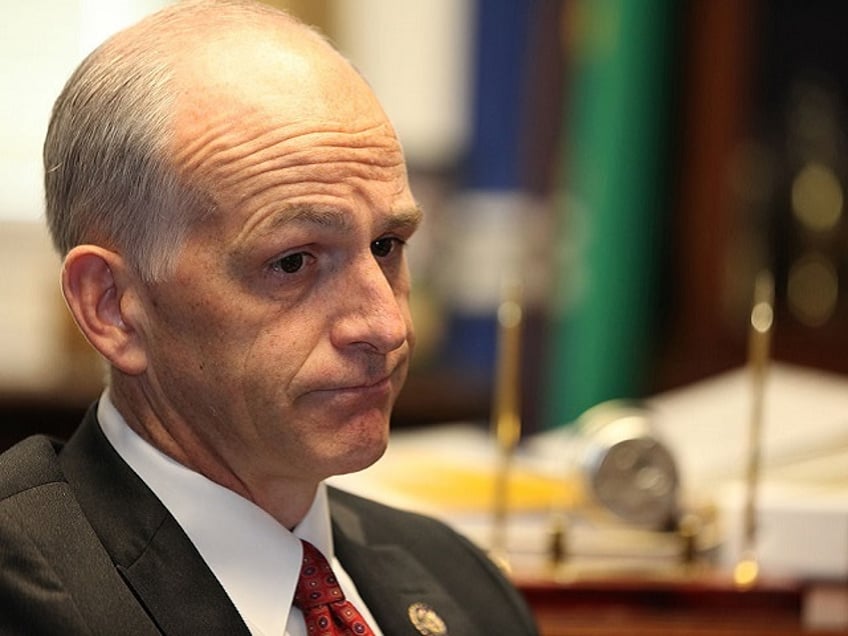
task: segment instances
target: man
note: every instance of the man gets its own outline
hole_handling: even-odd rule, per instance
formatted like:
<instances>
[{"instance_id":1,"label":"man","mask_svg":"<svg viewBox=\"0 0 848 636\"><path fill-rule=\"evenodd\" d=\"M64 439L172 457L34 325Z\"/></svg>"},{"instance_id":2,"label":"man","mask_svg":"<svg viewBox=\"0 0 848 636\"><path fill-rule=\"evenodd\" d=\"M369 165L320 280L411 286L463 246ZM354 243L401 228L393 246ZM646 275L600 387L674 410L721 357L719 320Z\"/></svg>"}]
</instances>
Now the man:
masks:
<instances>
[{"instance_id":1,"label":"man","mask_svg":"<svg viewBox=\"0 0 848 636\"><path fill-rule=\"evenodd\" d=\"M408 302L410 283L403 249L422 216L409 189L402 152L391 126L365 82L324 39L291 17L256 3L188 2L167 9L110 39L81 64L56 102L45 145L47 216L55 243L64 257L61 279L63 294L78 326L109 366L109 387L65 446L31 437L0 457L0 634L305 634L310 609L293 602L303 560L327 558L358 618L354 633L483 635L535 633L521 598L480 552L440 524L324 487L325 477L365 468L379 458L387 444L389 412L405 378L414 340Z\"/></svg>"}]
</instances>

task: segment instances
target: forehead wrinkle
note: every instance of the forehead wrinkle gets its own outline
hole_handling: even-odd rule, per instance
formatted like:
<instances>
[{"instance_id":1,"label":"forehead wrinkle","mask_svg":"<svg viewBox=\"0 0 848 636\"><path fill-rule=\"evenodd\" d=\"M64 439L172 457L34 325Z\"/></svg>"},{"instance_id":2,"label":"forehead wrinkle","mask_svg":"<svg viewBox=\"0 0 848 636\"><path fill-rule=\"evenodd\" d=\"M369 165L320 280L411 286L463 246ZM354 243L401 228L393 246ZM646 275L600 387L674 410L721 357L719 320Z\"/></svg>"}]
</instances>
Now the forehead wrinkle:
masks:
<instances>
[{"instance_id":1,"label":"forehead wrinkle","mask_svg":"<svg viewBox=\"0 0 848 636\"><path fill-rule=\"evenodd\" d=\"M279 190L283 188L294 188L299 191L344 184L350 189L358 189L357 182L375 182L388 183L397 182L396 192L402 192L405 186L405 166L401 151L397 151L390 161L386 158L378 162L371 160L371 152L350 159L350 153L343 150L329 152L319 148L317 154L314 150L297 153L294 161L270 159L260 164L254 164L242 171L233 173L227 177L215 179L214 184L219 196L226 196L227 192L239 192L237 206L241 208L262 208L274 199L293 194L292 190Z\"/></svg>"},{"instance_id":2,"label":"forehead wrinkle","mask_svg":"<svg viewBox=\"0 0 848 636\"><path fill-rule=\"evenodd\" d=\"M353 178L371 179L381 181L389 181L397 177L398 172L404 165L402 153L397 149L368 148L354 151L343 146L319 146L288 153L284 156L271 156L264 160L252 161L250 165L221 174L214 180L218 188L238 188L253 179L257 180L256 184L245 192L245 199L258 195L270 188L293 183L334 183Z\"/></svg>"},{"instance_id":3,"label":"forehead wrinkle","mask_svg":"<svg viewBox=\"0 0 848 636\"><path fill-rule=\"evenodd\" d=\"M206 171L246 157L277 149L281 146L292 145L294 150L319 144L353 148L366 148L370 146L400 147L391 129L383 120L353 128L348 122L322 121L300 121L283 124L272 114L247 108L236 109L241 112L226 109L217 118L210 118L207 113L196 113L188 120L204 122L198 124L178 127L181 139L174 153L175 160L190 172L205 166Z\"/></svg>"},{"instance_id":4,"label":"forehead wrinkle","mask_svg":"<svg viewBox=\"0 0 848 636\"><path fill-rule=\"evenodd\" d=\"M217 125L209 127L206 133L184 147L177 156L178 162L189 175L198 180L206 180L218 192L228 188L237 188L256 176L260 178L250 191L242 194L249 198L275 186L305 180L320 182L338 179L338 175L388 181L396 177L396 171L404 167L403 153L396 138L383 123L365 127L355 128L332 124L294 124L286 126L267 125L248 136L243 130L234 130L231 121L224 121ZM304 172L322 166L334 168L304 177Z\"/></svg>"}]
</instances>

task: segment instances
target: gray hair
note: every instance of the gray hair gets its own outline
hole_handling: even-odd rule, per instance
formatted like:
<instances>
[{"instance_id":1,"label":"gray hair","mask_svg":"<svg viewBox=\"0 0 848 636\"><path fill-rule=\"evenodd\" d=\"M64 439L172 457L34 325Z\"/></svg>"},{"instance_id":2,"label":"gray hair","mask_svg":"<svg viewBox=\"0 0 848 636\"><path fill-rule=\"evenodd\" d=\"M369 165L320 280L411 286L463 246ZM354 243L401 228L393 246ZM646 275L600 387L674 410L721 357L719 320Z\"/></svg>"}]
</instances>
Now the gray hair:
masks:
<instances>
[{"instance_id":1,"label":"gray hair","mask_svg":"<svg viewBox=\"0 0 848 636\"><path fill-rule=\"evenodd\" d=\"M86 58L68 80L54 106L44 146L46 217L55 247L64 257L76 244L93 243L120 252L133 269L146 281L161 280L172 271L175 259L191 225L212 212L211 198L180 177L171 160L172 120L176 98L175 63L191 41L197 42L212 29L225 28L227 24L262 23L262 18L277 17L297 25L297 19L265 5L237 0L194 1L170 6L106 41Z\"/></svg>"}]
</instances>

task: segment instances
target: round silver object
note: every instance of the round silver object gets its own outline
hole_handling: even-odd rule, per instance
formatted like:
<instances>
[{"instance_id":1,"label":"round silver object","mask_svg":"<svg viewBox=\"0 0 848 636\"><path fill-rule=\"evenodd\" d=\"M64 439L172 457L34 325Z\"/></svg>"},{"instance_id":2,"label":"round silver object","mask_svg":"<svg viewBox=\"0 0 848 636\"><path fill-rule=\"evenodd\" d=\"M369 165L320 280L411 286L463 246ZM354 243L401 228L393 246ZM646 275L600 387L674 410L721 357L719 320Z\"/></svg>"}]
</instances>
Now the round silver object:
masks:
<instances>
[{"instance_id":1,"label":"round silver object","mask_svg":"<svg viewBox=\"0 0 848 636\"><path fill-rule=\"evenodd\" d=\"M652 430L649 411L636 405L618 402L610 402L591 409L581 416L579 423L587 440L583 460L583 473L590 493L599 505L613 513L623 521L640 527L659 530L670 529L677 515L679 483L677 467L672 454Z\"/></svg>"}]
</instances>

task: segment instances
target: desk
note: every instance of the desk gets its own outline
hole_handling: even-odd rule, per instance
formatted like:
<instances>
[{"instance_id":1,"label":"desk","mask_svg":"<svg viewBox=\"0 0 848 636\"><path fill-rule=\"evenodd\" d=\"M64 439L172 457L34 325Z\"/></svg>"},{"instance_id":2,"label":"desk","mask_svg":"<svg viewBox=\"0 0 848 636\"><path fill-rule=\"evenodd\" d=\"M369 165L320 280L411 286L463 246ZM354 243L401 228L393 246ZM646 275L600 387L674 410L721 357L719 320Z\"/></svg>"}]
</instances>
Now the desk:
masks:
<instances>
[{"instance_id":1,"label":"desk","mask_svg":"<svg viewBox=\"0 0 848 636\"><path fill-rule=\"evenodd\" d=\"M531 606L543 636L669 636L710 635L733 636L798 635L848 633L844 612L848 604L848 587L841 585L816 585L775 582L743 591L735 588L722 577L701 577L687 581L649 580L634 578L561 581L525 578L514 580ZM822 605L822 591L830 596Z\"/></svg>"}]
</instances>

